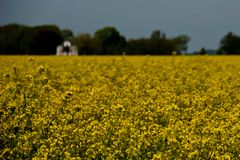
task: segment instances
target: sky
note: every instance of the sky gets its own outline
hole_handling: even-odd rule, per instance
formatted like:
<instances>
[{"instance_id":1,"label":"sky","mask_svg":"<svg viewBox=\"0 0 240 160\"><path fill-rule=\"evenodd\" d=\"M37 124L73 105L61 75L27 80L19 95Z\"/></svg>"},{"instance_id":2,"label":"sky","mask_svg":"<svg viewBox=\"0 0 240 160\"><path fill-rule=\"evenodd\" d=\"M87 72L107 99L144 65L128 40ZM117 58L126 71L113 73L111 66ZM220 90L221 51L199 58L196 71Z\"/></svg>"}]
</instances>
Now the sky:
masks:
<instances>
[{"instance_id":1,"label":"sky","mask_svg":"<svg viewBox=\"0 0 240 160\"><path fill-rule=\"evenodd\" d=\"M184 34L192 38L188 45L189 47L188 52L196 51L203 47L207 49L217 49L219 46L220 40L230 31L236 34L240 35L240 0L0 0L0 26L12 23L17 23L32 26L47 24L53 24L57 25L62 29L71 29L75 35L83 33L89 33L93 35L95 31L106 26L114 26L120 33L128 39L134 38L149 37L154 30L160 30L165 33L169 37L175 37Z\"/></svg>"}]
</instances>

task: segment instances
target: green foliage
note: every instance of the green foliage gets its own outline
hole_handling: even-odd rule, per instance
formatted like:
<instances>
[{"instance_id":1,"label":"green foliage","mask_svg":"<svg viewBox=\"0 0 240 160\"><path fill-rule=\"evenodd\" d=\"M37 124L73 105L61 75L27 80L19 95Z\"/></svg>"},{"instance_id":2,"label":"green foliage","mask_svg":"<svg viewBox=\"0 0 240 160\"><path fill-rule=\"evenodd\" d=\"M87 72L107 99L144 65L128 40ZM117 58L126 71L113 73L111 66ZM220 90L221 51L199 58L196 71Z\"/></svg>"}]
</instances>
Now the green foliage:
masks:
<instances>
[{"instance_id":1,"label":"green foliage","mask_svg":"<svg viewBox=\"0 0 240 160\"><path fill-rule=\"evenodd\" d=\"M206 49L205 48L201 48L200 52L198 53L201 55L206 55L207 53Z\"/></svg>"},{"instance_id":2,"label":"green foliage","mask_svg":"<svg viewBox=\"0 0 240 160\"><path fill-rule=\"evenodd\" d=\"M29 28L25 26L17 24L11 24L4 26L0 27L0 53L9 54L20 54L24 52L26 47L21 46L21 44L26 44L24 45L29 46L31 41L31 39L29 36L25 36L25 35ZM28 42L25 41L27 40ZM28 33L27 35L29 35Z\"/></svg>"},{"instance_id":3,"label":"green foliage","mask_svg":"<svg viewBox=\"0 0 240 160\"><path fill-rule=\"evenodd\" d=\"M12 24L0 27L0 54L31 54L44 55L55 54L57 45L62 44L63 40L69 40L78 47L79 54L86 55L122 55L122 53L129 55L144 55L148 54L153 55L171 55L172 52L175 51L179 54L187 50L187 44L191 38L185 35L181 35L174 38L168 38L165 33L163 33L159 30L153 31L149 38L145 38L131 39L127 41L125 37L121 35L117 29L113 27L109 26L100 29L95 32L94 36L88 35L90 34L85 34L74 36L72 31L68 29L60 30L57 26L53 25L47 25L31 27L15 24Z\"/></svg>"},{"instance_id":4,"label":"green foliage","mask_svg":"<svg viewBox=\"0 0 240 160\"><path fill-rule=\"evenodd\" d=\"M72 41L74 45L78 46L79 53L83 55L120 55L124 53L128 55L172 55L172 52L175 51L179 54L186 53L190 39L187 35L181 35L171 38L167 37L165 33L161 32L160 30L156 30L152 32L149 38L143 38L131 39L127 41L125 37L120 34L118 30L114 27L108 26L100 29L95 32L94 37L88 34L84 34L75 36L71 30L67 29L60 30L56 25L48 25L31 27L18 24L9 24L4 26L0 26L0 54L7 54L18 55L33 54L44 55L55 54L56 50L56 46L62 44L63 40L68 40ZM231 32L230 32L221 39L220 44L218 51L219 54L232 54L236 55L240 54L240 36L237 35ZM201 52L196 54L206 54Z\"/></svg>"},{"instance_id":5,"label":"green foliage","mask_svg":"<svg viewBox=\"0 0 240 160\"><path fill-rule=\"evenodd\" d=\"M98 42L99 40L100 46L99 54L121 54L122 48L125 46L126 42L125 38L122 36L120 34L117 30L116 28L108 26L98 30L95 33L95 37Z\"/></svg>"},{"instance_id":6,"label":"green foliage","mask_svg":"<svg viewBox=\"0 0 240 160\"><path fill-rule=\"evenodd\" d=\"M187 45L190 40L190 39L191 38L186 35L181 35L177 36L177 37L173 39L174 47L175 45L175 51L176 49L179 53L186 52L188 48L188 47Z\"/></svg>"},{"instance_id":7,"label":"green foliage","mask_svg":"<svg viewBox=\"0 0 240 160\"><path fill-rule=\"evenodd\" d=\"M151 38L149 39L153 40L157 40L166 39L166 35L163 33L162 35L160 30L155 30L157 31L153 31L151 35Z\"/></svg>"},{"instance_id":8,"label":"green foliage","mask_svg":"<svg viewBox=\"0 0 240 160\"><path fill-rule=\"evenodd\" d=\"M203 46L200 50L194 53L196 55L207 55L208 54L205 48Z\"/></svg>"},{"instance_id":9,"label":"green foliage","mask_svg":"<svg viewBox=\"0 0 240 160\"><path fill-rule=\"evenodd\" d=\"M229 32L229 33L225 35L222 39L220 43L220 49L219 47L220 53L229 54L240 54L240 36L237 35L231 32Z\"/></svg>"},{"instance_id":10,"label":"green foliage","mask_svg":"<svg viewBox=\"0 0 240 160\"><path fill-rule=\"evenodd\" d=\"M131 39L128 41L127 48L127 54L132 55L145 55L150 53L152 51L148 50L150 49L149 42L149 40L145 38L142 38L138 39Z\"/></svg>"},{"instance_id":11,"label":"green foliage","mask_svg":"<svg viewBox=\"0 0 240 160\"><path fill-rule=\"evenodd\" d=\"M148 54L153 55L172 55L172 52L175 51L179 54L187 50L187 44L190 40L190 38L189 37L185 35L181 35L177 37L173 38L168 38L164 32L163 34L160 30L156 30L154 31L153 31L149 38L132 39L128 41L128 45L127 50L128 54L133 54L133 55L137 54L144 55Z\"/></svg>"},{"instance_id":12,"label":"green foliage","mask_svg":"<svg viewBox=\"0 0 240 160\"><path fill-rule=\"evenodd\" d=\"M62 31L61 29L61 33L64 40L68 40L74 37L74 36L73 32L69 29L63 29Z\"/></svg>"},{"instance_id":13,"label":"green foliage","mask_svg":"<svg viewBox=\"0 0 240 160\"><path fill-rule=\"evenodd\" d=\"M149 47L149 54L158 55L160 54L161 55L165 54L170 55L170 54L174 48L170 46L168 47L167 48L167 43L170 43L170 40L167 39L165 33L161 33L161 31L159 30L155 30L157 31L153 31L150 37L149 44L150 44Z\"/></svg>"},{"instance_id":14,"label":"green foliage","mask_svg":"<svg viewBox=\"0 0 240 160\"><path fill-rule=\"evenodd\" d=\"M63 39L63 38L60 31L58 27L54 25L50 25L31 27L21 25L17 24L11 24L4 26L0 27L0 54L42 54L55 54L56 50L56 46L62 43Z\"/></svg>"},{"instance_id":15,"label":"green foliage","mask_svg":"<svg viewBox=\"0 0 240 160\"><path fill-rule=\"evenodd\" d=\"M97 50L99 50L100 46L99 41L98 41L93 37L91 35L86 33L87 34L82 34L74 37L74 38L71 39L72 43L76 45L78 48L78 50L79 54L84 55L92 55L97 54Z\"/></svg>"},{"instance_id":16,"label":"green foliage","mask_svg":"<svg viewBox=\"0 0 240 160\"><path fill-rule=\"evenodd\" d=\"M56 46L62 43L63 42L63 38L61 34L61 32L57 26L53 25L46 25L44 26L38 26L33 28L33 40L31 44L31 49L33 53L33 54L44 55L55 54L56 52Z\"/></svg>"}]
</instances>

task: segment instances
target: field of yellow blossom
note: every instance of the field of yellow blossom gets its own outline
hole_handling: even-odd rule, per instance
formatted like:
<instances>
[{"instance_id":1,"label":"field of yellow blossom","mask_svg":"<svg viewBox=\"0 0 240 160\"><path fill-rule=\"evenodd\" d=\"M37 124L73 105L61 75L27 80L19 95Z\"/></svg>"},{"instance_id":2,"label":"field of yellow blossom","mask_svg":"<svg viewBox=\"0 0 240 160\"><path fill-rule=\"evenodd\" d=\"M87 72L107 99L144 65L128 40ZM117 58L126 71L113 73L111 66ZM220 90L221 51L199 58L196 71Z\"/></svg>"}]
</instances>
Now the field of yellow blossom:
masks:
<instances>
[{"instance_id":1,"label":"field of yellow blossom","mask_svg":"<svg viewBox=\"0 0 240 160\"><path fill-rule=\"evenodd\" d=\"M234 56L175 56L171 57L135 56L84 56L72 57L38 56L34 57L26 56L0 56L0 159L135 159L195 159L240 159L240 57Z\"/></svg>"}]
</instances>

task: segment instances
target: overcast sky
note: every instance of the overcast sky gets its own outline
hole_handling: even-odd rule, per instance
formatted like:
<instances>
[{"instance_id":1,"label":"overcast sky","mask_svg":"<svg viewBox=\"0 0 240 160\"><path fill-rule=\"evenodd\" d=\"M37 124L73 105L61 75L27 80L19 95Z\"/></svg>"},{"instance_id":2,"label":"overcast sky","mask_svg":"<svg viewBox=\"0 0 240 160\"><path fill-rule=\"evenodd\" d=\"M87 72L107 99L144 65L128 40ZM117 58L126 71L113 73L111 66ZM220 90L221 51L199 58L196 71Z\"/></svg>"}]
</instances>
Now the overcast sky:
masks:
<instances>
[{"instance_id":1,"label":"overcast sky","mask_svg":"<svg viewBox=\"0 0 240 160\"><path fill-rule=\"evenodd\" d=\"M230 31L240 35L240 0L0 0L0 25L5 25L11 23L18 23L32 26L46 24L56 24L62 29L68 28L72 30L75 34L86 33L94 34L95 31L105 26L112 26L116 27L118 31L128 39L132 38L149 37L152 31L156 30L160 30L166 33L168 37L173 37L178 35L185 34L191 37L191 41L189 44L189 51L198 50L202 47L215 49L218 48L220 39Z\"/></svg>"}]
</instances>

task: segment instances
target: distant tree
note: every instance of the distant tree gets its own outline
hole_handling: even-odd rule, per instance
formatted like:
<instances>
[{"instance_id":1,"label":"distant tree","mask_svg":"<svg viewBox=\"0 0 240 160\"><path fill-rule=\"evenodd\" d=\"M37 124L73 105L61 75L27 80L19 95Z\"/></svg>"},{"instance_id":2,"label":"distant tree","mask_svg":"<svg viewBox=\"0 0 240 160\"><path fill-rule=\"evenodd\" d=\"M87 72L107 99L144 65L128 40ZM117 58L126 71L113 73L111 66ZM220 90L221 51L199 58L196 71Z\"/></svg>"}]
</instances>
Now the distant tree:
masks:
<instances>
[{"instance_id":1,"label":"distant tree","mask_svg":"<svg viewBox=\"0 0 240 160\"><path fill-rule=\"evenodd\" d=\"M3 54L21 54L21 52L22 52L20 48L21 48L20 43L25 35L23 34L26 32L24 32L27 27L22 25L16 24L11 24L7 25L0 27L0 53Z\"/></svg>"},{"instance_id":2,"label":"distant tree","mask_svg":"<svg viewBox=\"0 0 240 160\"><path fill-rule=\"evenodd\" d=\"M150 47L149 45L150 54L151 54L155 55L164 54L165 51L164 51L163 47L166 39L166 35L164 33L162 34L160 30L156 30L154 31L153 31L150 37L150 42L149 40Z\"/></svg>"},{"instance_id":3,"label":"distant tree","mask_svg":"<svg viewBox=\"0 0 240 160\"><path fill-rule=\"evenodd\" d=\"M176 37L173 39L173 41L175 50L179 53L186 52L188 48L188 47L187 45L190 40L190 39L191 38L186 35L180 35Z\"/></svg>"},{"instance_id":4,"label":"distant tree","mask_svg":"<svg viewBox=\"0 0 240 160\"><path fill-rule=\"evenodd\" d=\"M22 54L30 54L31 52L31 47L33 39L33 28L31 27L25 27L22 31L21 33L22 35L21 41L20 39L19 44L20 47L18 48L20 49L19 53Z\"/></svg>"},{"instance_id":5,"label":"distant tree","mask_svg":"<svg viewBox=\"0 0 240 160\"><path fill-rule=\"evenodd\" d=\"M141 38L137 39L132 39L128 41L127 46L127 54L132 55L143 55L150 54L151 51L149 50L150 48L149 43L149 39L144 38Z\"/></svg>"},{"instance_id":6,"label":"distant tree","mask_svg":"<svg viewBox=\"0 0 240 160\"><path fill-rule=\"evenodd\" d=\"M156 55L171 55L175 50L178 54L187 50L187 44L191 39L185 35L181 35L174 38L168 38L164 33L159 30L156 30L152 32L149 38L129 39L131 40L127 41L124 36L122 36L116 28L109 26L100 29L96 31L93 37L89 34L85 34L74 36L72 31L68 29L60 30L57 26L53 25L47 25L32 27L25 26L17 24L11 24L4 26L0 26L0 54L55 54L56 50L56 46L60 44L65 40L69 40L78 46L79 52L81 54L109 54L113 54L122 55L122 53L136 55L136 54L143 55L149 54ZM235 46L239 46L237 41L237 45L235 44L236 40L236 36L229 35L222 41L222 45L221 49L225 52L229 52L230 48L232 53L238 52L240 50ZM233 46L229 47L229 43ZM234 46L232 42L232 41L234 41Z\"/></svg>"},{"instance_id":7,"label":"distant tree","mask_svg":"<svg viewBox=\"0 0 240 160\"><path fill-rule=\"evenodd\" d=\"M174 38L167 38L166 34L161 32L160 30L155 30L157 31L153 31L150 37L150 38L151 54L160 55L172 55L173 50L174 51L178 53L179 55L182 51L186 51L187 49L187 44L190 40L190 38L189 37L185 35L181 35Z\"/></svg>"},{"instance_id":8,"label":"distant tree","mask_svg":"<svg viewBox=\"0 0 240 160\"><path fill-rule=\"evenodd\" d=\"M199 52L198 54L201 55L206 55L207 53L206 49L203 47L202 47Z\"/></svg>"},{"instance_id":9,"label":"distant tree","mask_svg":"<svg viewBox=\"0 0 240 160\"><path fill-rule=\"evenodd\" d=\"M74 37L74 35L72 31L73 30L68 29L65 29L61 30L61 33L64 40L68 40Z\"/></svg>"},{"instance_id":10,"label":"distant tree","mask_svg":"<svg viewBox=\"0 0 240 160\"><path fill-rule=\"evenodd\" d=\"M90 55L97 54L97 51L99 47L99 44L97 40L96 42L96 39L89 34L87 33L83 33L85 34L80 34L80 35L73 38L72 37L72 41L78 48L78 50L79 54L84 55Z\"/></svg>"},{"instance_id":11,"label":"distant tree","mask_svg":"<svg viewBox=\"0 0 240 160\"><path fill-rule=\"evenodd\" d=\"M231 32L230 32L227 34L221 39L220 43L220 47L219 49L220 53L229 54L240 54L240 37L237 35Z\"/></svg>"},{"instance_id":12,"label":"distant tree","mask_svg":"<svg viewBox=\"0 0 240 160\"><path fill-rule=\"evenodd\" d=\"M153 55L172 55L172 54L174 51L179 54L187 49L187 44L190 40L189 36L181 35L175 38L167 38L166 34L161 32L160 30L156 30L152 32L149 38L146 38L132 39L128 41L127 53L130 54L137 54L144 55L148 54Z\"/></svg>"},{"instance_id":13,"label":"distant tree","mask_svg":"<svg viewBox=\"0 0 240 160\"><path fill-rule=\"evenodd\" d=\"M33 54L46 55L51 54L55 54L56 50L56 46L62 43L63 42L63 38L61 34L61 32L57 26L53 25L45 25L43 26L38 26L34 28L32 42L31 46L31 50Z\"/></svg>"},{"instance_id":14,"label":"distant tree","mask_svg":"<svg viewBox=\"0 0 240 160\"><path fill-rule=\"evenodd\" d=\"M56 46L63 42L63 38L60 31L58 27L54 25L49 25L33 27L30 27L18 24L11 24L0 27L0 54L54 54L56 51Z\"/></svg>"},{"instance_id":15,"label":"distant tree","mask_svg":"<svg viewBox=\"0 0 240 160\"><path fill-rule=\"evenodd\" d=\"M95 33L95 37L97 41L99 41L100 46L99 53L100 54L121 54L126 44L126 40L125 37L121 36L119 32L118 32L116 28L108 26L98 30Z\"/></svg>"},{"instance_id":16,"label":"distant tree","mask_svg":"<svg viewBox=\"0 0 240 160\"><path fill-rule=\"evenodd\" d=\"M172 54L174 51L178 53L176 54L180 54L180 52L176 49L174 41L172 39L166 38L163 42L162 48L162 52L163 54L161 55L172 55Z\"/></svg>"},{"instance_id":17,"label":"distant tree","mask_svg":"<svg viewBox=\"0 0 240 160\"><path fill-rule=\"evenodd\" d=\"M161 31L160 30L156 30L154 31L153 31L150 37L151 40L155 40L166 39L166 37L165 33L161 33Z\"/></svg>"}]
</instances>

